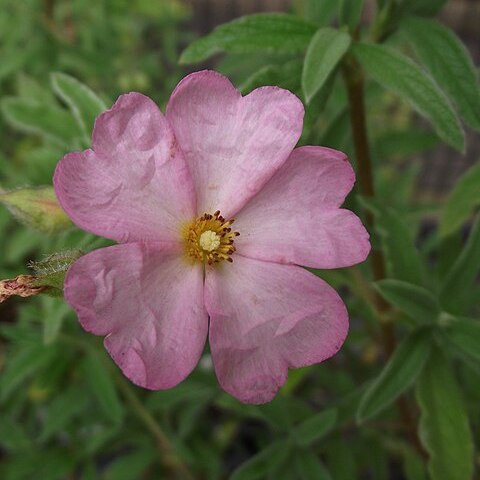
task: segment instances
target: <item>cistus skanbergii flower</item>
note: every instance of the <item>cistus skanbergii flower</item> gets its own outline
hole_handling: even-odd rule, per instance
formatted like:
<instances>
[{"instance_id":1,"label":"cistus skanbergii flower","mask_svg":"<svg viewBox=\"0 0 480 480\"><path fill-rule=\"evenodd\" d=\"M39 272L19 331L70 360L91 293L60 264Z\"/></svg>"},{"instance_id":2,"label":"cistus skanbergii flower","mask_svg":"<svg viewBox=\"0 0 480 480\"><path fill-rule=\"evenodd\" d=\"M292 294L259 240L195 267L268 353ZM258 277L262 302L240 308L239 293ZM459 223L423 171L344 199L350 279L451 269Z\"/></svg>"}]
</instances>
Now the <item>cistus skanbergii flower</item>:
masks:
<instances>
[{"instance_id":1,"label":"cistus skanbergii flower","mask_svg":"<svg viewBox=\"0 0 480 480\"><path fill-rule=\"evenodd\" d=\"M327 283L298 265L326 269L350 266L364 260L370 249L368 234L353 212L339 208L354 183L354 173L344 153L327 148L309 146L294 149L302 131L304 110L301 101L287 90L275 87L258 88L244 98L224 76L210 70L190 74L179 83L171 97L164 116L152 100L139 93L124 94L95 121L91 149L67 154L57 166L53 182L59 201L73 222L86 231L117 241L118 245L93 251L73 263L65 278L65 297L77 313L83 329L105 337L105 347L126 376L137 385L151 389L169 389L185 379L200 360L208 334L214 368L222 388L243 402L263 403L271 400L286 380L289 367L301 367L323 361L338 352L348 331L348 315L341 298Z\"/></svg>"}]
</instances>

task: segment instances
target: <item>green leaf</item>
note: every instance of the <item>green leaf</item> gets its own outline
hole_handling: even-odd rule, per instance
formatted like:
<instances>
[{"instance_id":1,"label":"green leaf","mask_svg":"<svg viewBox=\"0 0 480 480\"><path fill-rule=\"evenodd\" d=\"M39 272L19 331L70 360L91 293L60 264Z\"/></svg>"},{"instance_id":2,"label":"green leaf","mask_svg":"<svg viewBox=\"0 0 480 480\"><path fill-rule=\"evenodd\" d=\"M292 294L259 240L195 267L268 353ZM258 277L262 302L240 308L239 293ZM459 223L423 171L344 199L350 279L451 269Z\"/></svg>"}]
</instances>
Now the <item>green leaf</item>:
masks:
<instances>
[{"instance_id":1,"label":"green leaf","mask_svg":"<svg viewBox=\"0 0 480 480\"><path fill-rule=\"evenodd\" d=\"M439 297L442 305L448 312L462 314L468 306L465 301L471 287L480 269L480 215L473 226L467 241L463 250L451 269L446 276L441 288Z\"/></svg>"},{"instance_id":2,"label":"green leaf","mask_svg":"<svg viewBox=\"0 0 480 480\"><path fill-rule=\"evenodd\" d=\"M129 480L142 478L144 472L153 461L154 463L156 456L156 452L152 449L147 449L143 448L123 455L112 462L107 468L104 475L105 480Z\"/></svg>"},{"instance_id":3,"label":"green leaf","mask_svg":"<svg viewBox=\"0 0 480 480\"><path fill-rule=\"evenodd\" d=\"M42 345L33 344L23 348L14 355L9 357L5 370L2 371L2 375L0 379L0 402L7 400L17 387L20 386L25 379L47 365L55 358L57 351L54 347L45 347Z\"/></svg>"},{"instance_id":4,"label":"green leaf","mask_svg":"<svg viewBox=\"0 0 480 480\"><path fill-rule=\"evenodd\" d=\"M326 464L331 475L336 480L350 480L358 478L360 476L357 472L357 468L354 449L353 449L349 442L346 442L342 434L336 434L330 438L322 448L325 452L325 457Z\"/></svg>"},{"instance_id":5,"label":"green leaf","mask_svg":"<svg viewBox=\"0 0 480 480\"><path fill-rule=\"evenodd\" d=\"M361 19L362 14L364 5L364 0L340 0L339 5L339 18L341 26L346 25L353 31L359 24Z\"/></svg>"},{"instance_id":6,"label":"green leaf","mask_svg":"<svg viewBox=\"0 0 480 480\"><path fill-rule=\"evenodd\" d=\"M333 408L319 413L309 418L296 427L292 432L292 436L298 445L303 446L308 446L328 434L334 428L337 418L337 410Z\"/></svg>"},{"instance_id":7,"label":"green leaf","mask_svg":"<svg viewBox=\"0 0 480 480\"><path fill-rule=\"evenodd\" d=\"M92 350L86 354L81 366L85 380L98 403L105 416L115 424L120 423L123 417L124 411L116 390L112 377L105 368L102 362Z\"/></svg>"},{"instance_id":8,"label":"green leaf","mask_svg":"<svg viewBox=\"0 0 480 480\"><path fill-rule=\"evenodd\" d=\"M337 10L337 4L338 0L306 0L301 4L304 10L303 13L303 17L319 26L325 26L331 23L332 18Z\"/></svg>"},{"instance_id":9,"label":"green leaf","mask_svg":"<svg viewBox=\"0 0 480 480\"><path fill-rule=\"evenodd\" d=\"M320 90L350 47L351 41L350 37L347 33L326 27L318 30L313 37L309 45L306 53L302 75L302 86L307 103L309 103L316 93Z\"/></svg>"},{"instance_id":10,"label":"green leaf","mask_svg":"<svg viewBox=\"0 0 480 480\"><path fill-rule=\"evenodd\" d=\"M251 480L264 479L269 472L274 469L281 462L284 457L288 455L291 449L291 444L283 440L277 440L238 467L233 473L229 480Z\"/></svg>"},{"instance_id":11,"label":"green leaf","mask_svg":"<svg viewBox=\"0 0 480 480\"><path fill-rule=\"evenodd\" d=\"M353 47L353 52L370 76L380 84L396 93L411 104L414 109L423 116L430 120L439 136L450 145L460 151L464 151L464 133L461 125L454 111L445 96L432 79L407 57L385 46L359 43Z\"/></svg>"},{"instance_id":12,"label":"green leaf","mask_svg":"<svg viewBox=\"0 0 480 480\"><path fill-rule=\"evenodd\" d=\"M432 16L436 15L445 4L446 4L447 0L403 0L402 7L405 12L423 16Z\"/></svg>"},{"instance_id":13,"label":"green leaf","mask_svg":"<svg viewBox=\"0 0 480 480\"><path fill-rule=\"evenodd\" d=\"M369 386L365 392L360 402L357 413L357 421L362 422L376 415L392 403L397 397L408 389L414 382L422 368L428 356L431 346L431 331L421 329L414 332L404 339L386 365L380 374Z\"/></svg>"},{"instance_id":14,"label":"green leaf","mask_svg":"<svg viewBox=\"0 0 480 480\"><path fill-rule=\"evenodd\" d=\"M316 29L314 26L293 15L278 13L262 14L264 13L241 17L225 24L221 25L208 35L195 41L186 48L180 58L180 64L198 63L217 53L223 52L232 53L255 53L260 52L275 53L298 53L304 51Z\"/></svg>"},{"instance_id":15,"label":"green leaf","mask_svg":"<svg viewBox=\"0 0 480 480\"><path fill-rule=\"evenodd\" d=\"M480 362L480 322L479 320L462 317L447 316L445 330L447 337L455 346L459 350L469 355Z\"/></svg>"},{"instance_id":16,"label":"green leaf","mask_svg":"<svg viewBox=\"0 0 480 480\"><path fill-rule=\"evenodd\" d=\"M39 440L43 443L59 432L64 431L78 414L87 407L86 397L83 390L79 387L70 387L68 390L57 392L57 397L49 404L42 431Z\"/></svg>"},{"instance_id":17,"label":"green leaf","mask_svg":"<svg viewBox=\"0 0 480 480\"><path fill-rule=\"evenodd\" d=\"M376 282L374 286L387 301L398 308L405 313L419 324L433 323L437 318L440 312L440 307L438 302L434 295L425 288L403 281L392 279L387 279Z\"/></svg>"},{"instance_id":18,"label":"green leaf","mask_svg":"<svg viewBox=\"0 0 480 480\"><path fill-rule=\"evenodd\" d=\"M381 203L370 198L361 197L360 202L376 216L376 228L382 240L382 246L384 251L388 273L393 278L414 284L419 285L423 284L423 270L422 263L417 250L414 245L409 226L403 220L395 210L384 206Z\"/></svg>"},{"instance_id":19,"label":"green leaf","mask_svg":"<svg viewBox=\"0 0 480 480\"><path fill-rule=\"evenodd\" d=\"M241 84L239 88L242 94L246 95L256 88L267 85L273 85L282 87L291 91L298 89L299 85L299 80L302 70L302 63L298 59L278 65L268 65L255 72L245 82Z\"/></svg>"},{"instance_id":20,"label":"green leaf","mask_svg":"<svg viewBox=\"0 0 480 480\"><path fill-rule=\"evenodd\" d=\"M87 142L89 143L95 119L98 115L107 109L103 101L92 91L86 86L74 78L63 73L54 73L50 76L53 89L58 96L67 104L84 135Z\"/></svg>"},{"instance_id":21,"label":"green leaf","mask_svg":"<svg viewBox=\"0 0 480 480\"><path fill-rule=\"evenodd\" d=\"M47 186L42 187L22 188L5 192L0 191L0 202L7 207L17 220L29 226L45 233L55 233L70 228L72 224L69 218L59 204L54 191L53 187Z\"/></svg>"},{"instance_id":22,"label":"green leaf","mask_svg":"<svg viewBox=\"0 0 480 480\"><path fill-rule=\"evenodd\" d=\"M66 316L71 310L68 304L63 299L46 297L42 299L44 308L43 329L43 336L44 344L48 345L54 342L57 338L64 320Z\"/></svg>"},{"instance_id":23,"label":"green leaf","mask_svg":"<svg viewBox=\"0 0 480 480\"><path fill-rule=\"evenodd\" d=\"M480 203L480 163L477 163L468 170L456 183L443 209L441 218L440 229L440 235L446 236L456 231L469 217Z\"/></svg>"},{"instance_id":24,"label":"green leaf","mask_svg":"<svg viewBox=\"0 0 480 480\"><path fill-rule=\"evenodd\" d=\"M0 423L2 426L2 434L0 437L0 445L3 449L11 452L26 451L33 449L32 440L28 434L24 422L18 421L6 412L1 414L0 415Z\"/></svg>"},{"instance_id":25,"label":"green leaf","mask_svg":"<svg viewBox=\"0 0 480 480\"><path fill-rule=\"evenodd\" d=\"M460 114L471 127L480 129L480 89L477 78L475 67L467 49L453 31L434 21L417 17L409 17L402 22L401 26L405 33L406 39L413 45L414 49L422 64L426 66L439 86L447 93L457 106Z\"/></svg>"},{"instance_id":26,"label":"green leaf","mask_svg":"<svg viewBox=\"0 0 480 480\"><path fill-rule=\"evenodd\" d=\"M431 149L439 144L439 140L438 136L431 132L419 130L416 125L414 130L412 129L400 131L387 131L381 134L375 141L375 147L376 157L380 159L385 158L397 158L410 157L424 152Z\"/></svg>"},{"instance_id":27,"label":"green leaf","mask_svg":"<svg viewBox=\"0 0 480 480\"><path fill-rule=\"evenodd\" d=\"M441 351L436 349L432 353L417 382L416 395L421 412L419 431L421 440L429 454L428 469L432 480L471 480L473 476L473 443L467 413L461 397L461 393L450 366Z\"/></svg>"},{"instance_id":28,"label":"green leaf","mask_svg":"<svg viewBox=\"0 0 480 480\"><path fill-rule=\"evenodd\" d=\"M418 453L411 448L405 448L403 455L404 458L403 469L405 477L405 480L427 480L426 467L422 459Z\"/></svg>"},{"instance_id":29,"label":"green leaf","mask_svg":"<svg viewBox=\"0 0 480 480\"><path fill-rule=\"evenodd\" d=\"M27 99L11 97L7 97L2 100L1 107L6 120L13 126L24 132L38 134L59 144L66 146L71 146L79 136L81 132L75 120L70 113L63 109L51 105L47 105Z\"/></svg>"},{"instance_id":30,"label":"green leaf","mask_svg":"<svg viewBox=\"0 0 480 480\"><path fill-rule=\"evenodd\" d=\"M307 449L303 449L295 452L294 457L299 480L333 480L330 474L318 457L311 451Z\"/></svg>"}]
</instances>

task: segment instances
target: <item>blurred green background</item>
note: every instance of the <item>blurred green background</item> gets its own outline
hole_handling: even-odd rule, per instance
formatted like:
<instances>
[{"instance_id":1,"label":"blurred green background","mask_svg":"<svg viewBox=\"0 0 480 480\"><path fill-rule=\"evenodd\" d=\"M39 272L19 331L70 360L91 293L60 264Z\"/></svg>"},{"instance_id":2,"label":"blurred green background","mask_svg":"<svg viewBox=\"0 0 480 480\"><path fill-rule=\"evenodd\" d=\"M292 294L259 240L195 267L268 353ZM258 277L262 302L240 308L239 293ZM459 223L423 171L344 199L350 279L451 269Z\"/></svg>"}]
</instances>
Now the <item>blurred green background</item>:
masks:
<instances>
[{"instance_id":1,"label":"blurred green background","mask_svg":"<svg viewBox=\"0 0 480 480\"><path fill-rule=\"evenodd\" d=\"M350 310L352 326L346 345L336 357L319 366L291 371L288 382L273 403L261 407L244 405L219 390L207 351L194 373L177 388L163 392L145 392L125 380L103 350L101 339L83 333L69 307L59 298L13 299L0 305L0 478L7 480L118 480L187 478L224 479L233 473L235 479L367 479L420 480L428 478L422 457L405 438L404 426L393 409L358 426L354 416L369 380L378 375L386 361L374 334L378 327L364 279L369 277L367 265L344 271L317 272L340 291ZM173 88L186 73L208 66L226 73L244 93L259 85L275 83L280 68L282 86L297 91L301 64L295 57L241 54L217 56L199 65L179 66L179 55L191 42L223 22L255 11L288 11L315 23L316 1L130 0L0 0L0 191L19 187L49 185L56 163L65 153L88 146L88 138L79 128L55 87L54 72L68 73L90 88L109 107L120 93L137 90L152 97L163 109ZM367 85L368 114L379 201L396 211L395 219L383 215L384 229L406 228L434 285L461 254L471 223L468 219L444 242L435 231L443 204L460 175L477 162L480 152L478 135L467 129L467 147L465 156L444 145L435 134L407 105L372 82ZM7 209L0 206L0 280L28 272L28 262L68 249L93 250L109 243L73 228L54 235L43 233L16 220ZM319 95L308 107L302 143L327 145L354 154L342 81L332 83L328 102ZM454 26L479 61L479 2L451 1L444 8L439 19ZM480 388L479 365L469 359L456 370L475 435L478 439ZM365 2L364 23L374 17L374 2ZM400 312L400 332L407 331L411 322ZM407 399L416 418L419 413L411 391ZM329 19L335 23L335 1L319 3L332 5ZM347 206L358 211L359 203L353 195ZM472 306L479 287L467 298ZM186 464L192 473L184 472L178 464Z\"/></svg>"}]
</instances>

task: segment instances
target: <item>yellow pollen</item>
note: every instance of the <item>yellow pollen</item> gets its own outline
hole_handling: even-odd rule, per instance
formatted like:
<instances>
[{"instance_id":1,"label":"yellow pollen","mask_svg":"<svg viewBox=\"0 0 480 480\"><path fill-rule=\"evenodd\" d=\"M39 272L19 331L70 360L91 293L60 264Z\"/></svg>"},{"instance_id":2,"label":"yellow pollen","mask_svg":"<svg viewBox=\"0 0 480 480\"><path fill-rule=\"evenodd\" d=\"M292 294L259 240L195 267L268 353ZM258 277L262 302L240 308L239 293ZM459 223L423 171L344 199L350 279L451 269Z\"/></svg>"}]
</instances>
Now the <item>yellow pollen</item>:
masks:
<instances>
[{"instance_id":1,"label":"yellow pollen","mask_svg":"<svg viewBox=\"0 0 480 480\"><path fill-rule=\"evenodd\" d=\"M210 230L207 230L201 234L199 240L199 244L202 249L206 251L211 252L216 249L220 246L220 236L216 233Z\"/></svg>"},{"instance_id":2,"label":"yellow pollen","mask_svg":"<svg viewBox=\"0 0 480 480\"><path fill-rule=\"evenodd\" d=\"M213 214L206 213L190 224L186 225L183 231L183 235L186 255L190 259L208 263L210 265L220 262L222 260L233 262L232 255L235 251L234 238L240 234L232 230L231 226L235 219L227 220L220 215L220 211L217 211Z\"/></svg>"}]
</instances>

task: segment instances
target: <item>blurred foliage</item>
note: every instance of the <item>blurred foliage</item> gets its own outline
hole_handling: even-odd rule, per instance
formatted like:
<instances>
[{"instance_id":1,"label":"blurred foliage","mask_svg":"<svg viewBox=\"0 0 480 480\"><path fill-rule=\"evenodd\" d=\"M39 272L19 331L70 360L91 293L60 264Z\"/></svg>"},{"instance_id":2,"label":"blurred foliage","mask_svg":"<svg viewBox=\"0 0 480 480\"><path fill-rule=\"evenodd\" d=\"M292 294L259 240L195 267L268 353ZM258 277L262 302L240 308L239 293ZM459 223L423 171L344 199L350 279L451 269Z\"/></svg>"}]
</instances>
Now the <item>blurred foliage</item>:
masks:
<instances>
[{"instance_id":1,"label":"blurred foliage","mask_svg":"<svg viewBox=\"0 0 480 480\"><path fill-rule=\"evenodd\" d=\"M162 107L184 72L178 63L203 62L214 54L216 68L228 75L244 94L261 85L278 85L293 91L307 104L302 144L320 144L345 151L356 164L344 77L361 68L365 69L368 130L375 175L376 198L362 196L357 186L346 206L374 219L373 244L386 258L386 279L373 279L368 263L346 270L314 271L342 292L351 316L351 332L340 354L322 365L290 371L289 380L275 400L264 406L244 405L219 390L207 352L192 376L172 390L151 393L137 388L123 378L98 339L83 332L63 299L46 296L0 304L0 478L7 480L103 479L108 480L187 478L185 471L171 472L185 464L194 478L247 480L262 479L337 479L470 480L478 460L473 450L480 430L480 322L479 318L480 222L471 220L480 202L479 168L475 165L458 183L445 203L420 203L414 195L421 154L444 141L462 150L463 130L459 117L477 129L480 93L475 70L464 47L453 33L429 18L443 6L444 0L381 0L372 26L358 28L362 2L297 0L290 15L265 14L236 19L195 42L185 26L192 12L181 1L0 0L1 100L0 202L17 201L10 209L0 208L0 278L11 278L23 272L31 259L35 275L46 276L57 291L69 262L81 253L110 244L65 223L42 223L42 195L31 197L32 192L48 193L54 166L66 152L87 147L95 116L110 105L120 92L139 90L153 97ZM392 323L398 346L389 358L384 355L380 332L383 321ZM389 306L380 312L374 296L379 294ZM418 113L431 122L431 130L418 120ZM173 448L165 463L165 441Z\"/></svg>"}]
</instances>

